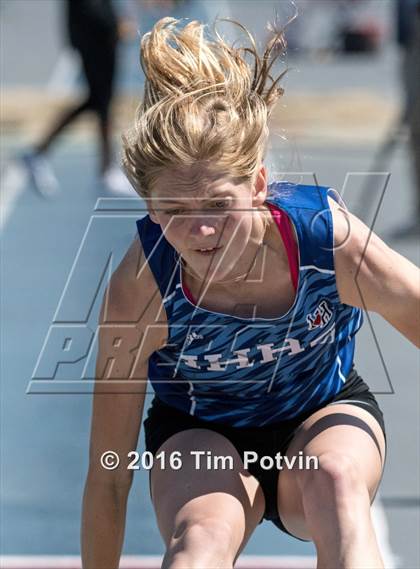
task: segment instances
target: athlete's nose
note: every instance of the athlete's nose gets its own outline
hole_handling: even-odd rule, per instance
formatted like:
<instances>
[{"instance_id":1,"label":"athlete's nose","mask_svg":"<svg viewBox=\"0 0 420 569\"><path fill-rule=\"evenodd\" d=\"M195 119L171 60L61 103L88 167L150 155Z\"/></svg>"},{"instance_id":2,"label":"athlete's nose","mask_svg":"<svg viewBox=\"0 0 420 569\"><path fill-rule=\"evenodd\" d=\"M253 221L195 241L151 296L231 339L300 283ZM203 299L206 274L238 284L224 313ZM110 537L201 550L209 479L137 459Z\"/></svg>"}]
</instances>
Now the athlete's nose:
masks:
<instances>
[{"instance_id":1,"label":"athlete's nose","mask_svg":"<svg viewBox=\"0 0 420 569\"><path fill-rule=\"evenodd\" d=\"M213 236L216 232L215 226L216 220L212 221L211 219L204 220L202 219L198 219L193 221L191 230L194 235L197 234L204 237Z\"/></svg>"},{"instance_id":2,"label":"athlete's nose","mask_svg":"<svg viewBox=\"0 0 420 569\"><path fill-rule=\"evenodd\" d=\"M203 236L210 236L215 234L216 232L215 228L209 225L205 224L201 224L200 227L200 231Z\"/></svg>"}]
</instances>

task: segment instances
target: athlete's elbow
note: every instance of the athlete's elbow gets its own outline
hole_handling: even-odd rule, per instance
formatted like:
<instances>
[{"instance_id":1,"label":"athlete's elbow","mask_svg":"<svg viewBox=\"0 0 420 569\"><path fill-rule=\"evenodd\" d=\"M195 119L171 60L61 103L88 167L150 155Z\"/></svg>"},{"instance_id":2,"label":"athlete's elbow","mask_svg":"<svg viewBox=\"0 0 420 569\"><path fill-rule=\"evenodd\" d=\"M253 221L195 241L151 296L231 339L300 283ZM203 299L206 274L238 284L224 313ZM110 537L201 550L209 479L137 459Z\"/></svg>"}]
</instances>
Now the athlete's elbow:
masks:
<instances>
[{"instance_id":1,"label":"athlete's elbow","mask_svg":"<svg viewBox=\"0 0 420 569\"><path fill-rule=\"evenodd\" d=\"M400 313L391 317L386 318L390 324L406 338L418 348L420 348L420 326L419 309L417 305L414 311L404 311L404 313Z\"/></svg>"},{"instance_id":2,"label":"athlete's elbow","mask_svg":"<svg viewBox=\"0 0 420 569\"><path fill-rule=\"evenodd\" d=\"M418 348L420 348L420 323L419 323L415 326L410 328L405 331L402 331L402 332L406 338L410 341Z\"/></svg>"}]
</instances>

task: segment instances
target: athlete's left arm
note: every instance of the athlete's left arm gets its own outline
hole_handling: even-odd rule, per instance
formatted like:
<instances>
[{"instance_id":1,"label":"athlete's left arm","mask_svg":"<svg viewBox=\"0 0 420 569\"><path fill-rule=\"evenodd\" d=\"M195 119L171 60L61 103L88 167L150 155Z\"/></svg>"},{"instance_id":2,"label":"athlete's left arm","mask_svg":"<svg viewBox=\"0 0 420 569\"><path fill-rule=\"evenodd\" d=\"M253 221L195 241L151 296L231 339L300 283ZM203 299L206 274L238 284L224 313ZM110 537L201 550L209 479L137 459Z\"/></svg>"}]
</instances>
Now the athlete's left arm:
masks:
<instances>
[{"instance_id":1,"label":"athlete's left arm","mask_svg":"<svg viewBox=\"0 0 420 569\"><path fill-rule=\"evenodd\" d=\"M328 197L332 213L334 230L334 257L337 286L341 302L378 313L415 345L420 348L420 271L414 264L388 246L360 220L342 207L334 200Z\"/></svg>"}]
</instances>

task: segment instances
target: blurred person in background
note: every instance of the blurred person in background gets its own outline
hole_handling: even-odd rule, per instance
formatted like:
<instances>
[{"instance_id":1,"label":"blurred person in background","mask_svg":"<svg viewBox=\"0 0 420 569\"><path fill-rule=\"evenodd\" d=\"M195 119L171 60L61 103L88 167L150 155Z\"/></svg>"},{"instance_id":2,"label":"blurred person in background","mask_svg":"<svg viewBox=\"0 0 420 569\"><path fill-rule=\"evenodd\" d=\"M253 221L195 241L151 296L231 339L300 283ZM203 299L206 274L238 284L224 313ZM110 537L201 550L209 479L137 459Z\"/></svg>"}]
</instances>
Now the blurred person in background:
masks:
<instances>
[{"instance_id":1,"label":"blurred person in background","mask_svg":"<svg viewBox=\"0 0 420 569\"><path fill-rule=\"evenodd\" d=\"M88 93L82 102L64 112L41 141L30 151L23 155L23 161L29 172L33 186L44 198L52 195L58 188L58 182L49 164L44 156L58 136L67 127L84 112L90 111L96 114L98 121L98 135L100 154L99 175L105 190L110 192L128 194L132 192L131 187L123 173L114 163L112 145L110 110L114 89L114 82L116 63L116 52L119 38L135 32L129 21L118 20L112 0L66 0L66 9L68 36L72 47L79 53L85 78L88 86Z\"/></svg>"},{"instance_id":2,"label":"blurred person in background","mask_svg":"<svg viewBox=\"0 0 420 569\"><path fill-rule=\"evenodd\" d=\"M397 40L402 49L402 76L405 100L404 121L408 125L410 140L410 151L413 164L414 184L415 189L414 218L408 221L407 224L393 233L393 238L401 238L420 235L420 0L398 0L396 5L397 13Z\"/></svg>"},{"instance_id":3,"label":"blurred person in background","mask_svg":"<svg viewBox=\"0 0 420 569\"><path fill-rule=\"evenodd\" d=\"M384 31L378 20L374 3L370 0L341 0L337 3L336 10L336 24L337 28L336 47L341 53L348 54L369 54L377 52L379 50Z\"/></svg>"}]
</instances>

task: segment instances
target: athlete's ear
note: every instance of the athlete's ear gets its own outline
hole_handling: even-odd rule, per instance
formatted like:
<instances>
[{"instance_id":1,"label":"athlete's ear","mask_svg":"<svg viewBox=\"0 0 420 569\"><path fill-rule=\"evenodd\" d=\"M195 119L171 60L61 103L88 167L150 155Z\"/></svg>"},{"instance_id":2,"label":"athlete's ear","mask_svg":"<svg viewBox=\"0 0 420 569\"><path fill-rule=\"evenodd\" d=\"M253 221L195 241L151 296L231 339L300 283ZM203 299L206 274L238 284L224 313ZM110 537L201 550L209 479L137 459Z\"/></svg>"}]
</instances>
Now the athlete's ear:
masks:
<instances>
[{"instance_id":1,"label":"athlete's ear","mask_svg":"<svg viewBox=\"0 0 420 569\"><path fill-rule=\"evenodd\" d=\"M264 165L262 164L259 170L253 186L253 207L261 205L265 202L267 195L267 171Z\"/></svg>"},{"instance_id":2,"label":"athlete's ear","mask_svg":"<svg viewBox=\"0 0 420 569\"><path fill-rule=\"evenodd\" d=\"M159 224L158 220L157 219L156 213L155 213L154 209L149 206L148 205L148 210L149 216L152 222L156 223L154 224Z\"/></svg>"},{"instance_id":3,"label":"athlete's ear","mask_svg":"<svg viewBox=\"0 0 420 569\"><path fill-rule=\"evenodd\" d=\"M159 224L154 207L156 204L156 199L151 196L150 196L145 200L147 205L148 213L150 218L154 223Z\"/></svg>"}]
</instances>

